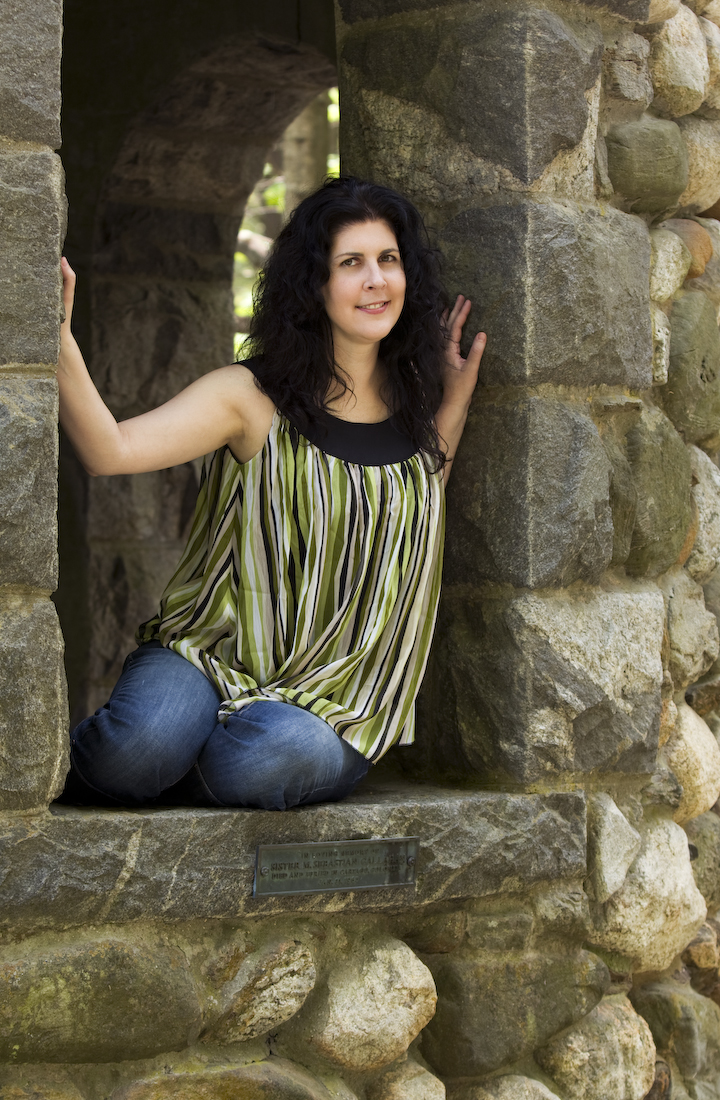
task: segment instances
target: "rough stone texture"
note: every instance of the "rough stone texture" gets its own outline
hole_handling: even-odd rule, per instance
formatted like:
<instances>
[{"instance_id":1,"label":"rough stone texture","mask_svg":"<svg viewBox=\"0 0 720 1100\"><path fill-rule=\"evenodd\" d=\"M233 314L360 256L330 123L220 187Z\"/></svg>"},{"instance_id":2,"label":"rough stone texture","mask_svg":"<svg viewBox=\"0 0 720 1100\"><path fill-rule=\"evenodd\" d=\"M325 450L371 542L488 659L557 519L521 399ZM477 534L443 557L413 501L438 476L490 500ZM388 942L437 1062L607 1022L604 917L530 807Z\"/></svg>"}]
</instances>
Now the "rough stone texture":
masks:
<instances>
[{"instance_id":1,"label":"rough stone texture","mask_svg":"<svg viewBox=\"0 0 720 1100\"><path fill-rule=\"evenodd\" d=\"M234 977L224 985L218 996L219 1014L202 1036L207 1042L241 1042L266 1034L291 1018L302 1006L315 985L316 971L312 955L306 946L291 940L268 946L245 959Z\"/></svg>"},{"instance_id":2,"label":"rough stone texture","mask_svg":"<svg viewBox=\"0 0 720 1100\"><path fill-rule=\"evenodd\" d=\"M681 287L688 273L692 260L692 256L681 237L670 229L660 227L651 231L650 236L651 245L650 298L657 302L665 302Z\"/></svg>"},{"instance_id":3,"label":"rough stone texture","mask_svg":"<svg viewBox=\"0 0 720 1100\"><path fill-rule=\"evenodd\" d=\"M719 961L717 931L712 925L706 922L701 928L695 938L687 947L682 955L683 962L696 968L706 970L717 968Z\"/></svg>"},{"instance_id":4,"label":"rough stone texture","mask_svg":"<svg viewBox=\"0 0 720 1100\"><path fill-rule=\"evenodd\" d=\"M2 134L13 139L58 147L60 143L60 63L62 25L61 0L42 0L29 6L21 0L6 0L3 4L3 33L0 45L0 114Z\"/></svg>"},{"instance_id":5,"label":"rough stone texture","mask_svg":"<svg viewBox=\"0 0 720 1100\"><path fill-rule=\"evenodd\" d=\"M711 21L700 16L698 21L704 36L710 74L708 90L706 94L706 103L710 93L716 91L718 81L720 77L720 29Z\"/></svg>"},{"instance_id":6,"label":"rough stone texture","mask_svg":"<svg viewBox=\"0 0 720 1100\"><path fill-rule=\"evenodd\" d=\"M658 582L664 594L667 605L668 651L668 667L677 691L699 679L712 665L718 655L719 642L717 622L714 615L705 609L703 589L693 581L683 569L678 568L664 575Z\"/></svg>"},{"instance_id":7,"label":"rough stone texture","mask_svg":"<svg viewBox=\"0 0 720 1100\"><path fill-rule=\"evenodd\" d=\"M720 1080L720 1009L714 1002L692 990L689 986L667 980L662 982L652 982L632 991L630 995L635 1007L649 1023L658 1051L675 1062L683 1077L692 1082L694 1096L711 1098ZM702 1083L713 1086L713 1091L699 1091Z\"/></svg>"},{"instance_id":8,"label":"rough stone texture","mask_svg":"<svg viewBox=\"0 0 720 1100\"><path fill-rule=\"evenodd\" d=\"M671 332L669 320L664 312L655 302L650 302L653 337L653 385L665 385L668 380Z\"/></svg>"},{"instance_id":9,"label":"rough stone texture","mask_svg":"<svg viewBox=\"0 0 720 1100\"><path fill-rule=\"evenodd\" d=\"M610 505L610 464L594 423L587 416L560 402L535 397L512 405L481 405L472 409L455 465L456 480L448 498L449 523L452 534L446 550L445 581L474 584L488 579L530 588L567 585L578 579L596 581L611 561L613 532Z\"/></svg>"},{"instance_id":10,"label":"rough stone texture","mask_svg":"<svg viewBox=\"0 0 720 1100\"><path fill-rule=\"evenodd\" d=\"M673 698L674 692L674 686L672 678L666 669L663 677L662 694L662 710L660 722L660 735L659 742L661 747L665 745L673 730L677 717L677 707Z\"/></svg>"},{"instance_id":11,"label":"rough stone texture","mask_svg":"<svg viewBox=\"0 0 720 1100\"><path fill-rule=\"evenodd\" d=\"M706 265L713 253L713 245L709 234L697 220L693 219L673 218L664 222L662 228L666 228L680 236L692 256L691 263L686 276L692 279L700 276L704 272Z\"/></svg>"},{"instance_id":12,"label":"rough stone texture","mask_svg":"<svg viewBox=\"0 0 720 1100\"><path fill-rule=\"evenodd\" d=\"M691 445L689 449L693 476L692 494L699 516L698 531L692 551L685 566L689 574L697 583L702 584L708 581L720 562L720 469L703 451Z\"/></svg>"},{"instance_id":13,"label":"rough stone texture","mask_svg":"<svg viewBox=\"0 0 720 1100\"><path fill-rule=\"evenodd\" d=\"M696 290L702 290L713 303L720 315L720 222L713 218L696 218L708 232L713 244L713 254L708 262L702 275L688 283L688 289Z\"/></svg>"},{"instance_id":14,"label":"rough stone texture","mask_svg":"<svg viewBox=\"0 0 720 1100\"><path fill-rule=\"evenodd\" d=\"M691 480L690 460L682 440L667 417L656 408L644 408L638 424L627 435L627 452L637 493L637 510L630 554L626 566L630 574L656 576L669 568L677 559L683 546L692 516L690 492Z\"/></svg>"},{"instance_id":15,"label":"rough stone texture","mask_svg":"<svg viewBox=\"0 0 720 1100\"><path fill-rule=\"evenodd\" d=\"M87 1100L71 1081L65 1072L54 1067L45 1065L42 1070L41 1075L33 1072L31 1080L17 1080L18 1070L14 1073L15 1080L0 1081L0 1087L3 1100Z\"/></svg>"},{"instance_id":16,"label":"rough stone texture","mask_svg":"<svg viewBox=\"0 0 720 1100\"><path fill-rule=\"evenodd\" d=\"M148 945L121 937L78 940L74 937L4 948L0 956L0 1059L7 1062L112 1062L128 1058L148 1057L163 1051L180 1049L198 1036L201 1020L200 1004L184 955L177 949Z\"/></svg>"},{"instance_id":17,"label":"rough stone texture","mask_svg":"<svg viewBox=\"0 0 720 1100\"><path fill-rule=\"evenodd\" d=\"M356 119L351 138L347 138L347 129L343 130L344 163L353 163L355 172L389 183L430 214L433 224L466 205L468 195L491 195L498 191L500 172L490 161L474 155L468 145L454 140L437 112L420 104L351 82L344 91L343 110L347 116L348 96Z\"/></svg>"},{"instance_id":18,"label":"rough stone texture","mask_svg":"<svg viewBox=\"0 0 720 1100\"><path fill-rule=\"evenodd\" d=\"M599 75L603 40L595 24L567 24L554 12L532 9L472 11L446 16L437 13L433 21L391 26L371 24L347 37L343 47L344 77L348 81L343 110L350 147L343 150L351 172L368 171L362 131L355 116L359 87L407 99L438 112L453 139L466 145L473 156L479 156L510 171L524 185L538 178L560 151L578 145L584 133L590 112L585 92L594 85ZM412 60L409 65L398 66L397 56Z\"/></svg>"},{"instance_id":19,"label":"rough stone texture","mask_svg":"<svg viewBox=\"0 0 720 1100\"><path fill-rule=\"evenodd\" d=\"M0 598L0 666L3 671L0 689L0 808L10 810L31 809L43 806L61 792L68 767L67 702L64 671L62 663L63 643L54 606L46 598L7 595Z\"/></svg>"},{"instance_id":20,"label":"rough stone texture","mask_svg":"<svg viewBox=\"0 0 720 1100\"><path fill-rule=\"evenodd\" d=\"M527 595L489 599L446 591L439 627L444 644L436 654L428 690L437 720L437 739L442 729L443 757L449 753L453 738L465 760L480 772L500 773L518 783L570 772L653 772L657 747L662 676L660 653L664 616L661 596L657 589L575 593L554 597Z\"/></svg>"},{"instance_id":21,"label":"rough stone texture","mask_svg":"<svg viewBox=\"0 0 720 1100\"><path fill-rule=\"evenodd\" d=\"M643 828L643 846L620 890L609 899L602 908L594 911L588 934L591 943L624 956L640 970L663 970L694 936L705 917L706 908L704 900L694 883L686 835L679 825L667 820L659 820Z\"/></svg>"},{"instance_id":22,"label":"rough stone texture","mask_svg":"<svg viewBox=\"0 0 720 1100\"><path fill-rule=\"evenodd\" d=\"M645 116L639 120L617 125L606 135L608 174L614 190L626 200L626 208L632 212L656 215L676 209L680 196L688 186L688 153L677 123Z\"/></svg>"},{"instance_id":23,"label":"rough stone texture","mask_svg":"<svg viewBox=\"0 0 720 1100\"><path fill-rule=\"evenodd\" d=\"M336 75L329 58L309 42L297 41L298 28L289 36L296 41L281 46L261 34L214 35L210 40L214 48L193 52L190 65L186 53L170 72L172 76L135 117L126 129L121 150L115 151L102 199L172 207L211 213L242 215L244 203L262 169L264 153L281 135L284 129L317 94L332 85ZM248 91L252 87L264 89L259 95Z\"/></svg>"},{"instance_id":24,"label":"rough stone texture","mask_svg":"<svg viewBox=\"0 0 720 1100\"><path fill-rule=\"evenodd\" d=\"M668 386L663 392L664 408L675 426L687 442L712 450L716 449L720 436L720 341L715 306L703 293L694 291L685 294L674 303L672 311L670 361Z\"/></svg>"},{"instance_id":25,"label":"rough stone texture","mask_svg":"<svg viewBox=\"0 0 720 1100\"><path fill-rule=\"evenodd\" d=\"M114 1090L108 1100L332 1100L331 1094L320 1081L305 1070L281 1058L273 1057L271 1061L262 1061L244 1065L224 1065L199 1068L193 1067L183 1073L164 1072Z\"/></svg>"},{"instance_id":26,"label":"rough stone texture","mask_svg":"<svg viewBox=\"0 0 720 1100\"><path fill-rule=\"evenodd\" d=\"M585 874L585 819L583 794L515 795L488 792L466 793L399 785L385 789L366 786L341 803L308 807L285 814L263 814L256 811L171 809L145 812L78 810L58 807L51 813L3 821L0 864L6 869L0 893L2 925L20 930L136 920L233 919L244 914L351 909L379 910L411 904L423 905L446 898L479 896ZM417 889L392 888L339 895L323 894L253 900L251 896L256 844L369 838L376 836L419 836L421 843Z\"/></svg>"},{"instance_id":27,"label":"rough stone texture","mask_svg":"<svg viewBox=\"0 0 720 1100\"><path fill-rule=\"evenodd\" d=\"M581 208L572 204L521 200L514 205L468 210L454 217L441 232L439 243L446 258L451 293L461 290L476 303L471 324L488 333L488 344L481 368L481 380L488 385L555 383L572 385L625 384L642 389L651 384L652 335L647 304L650 250L647 230L639 220L610 208Z\"/></svg>"},{"instance_id":28,"label":"rough stone texture","mask_svg":"<svg viewBox=\"0 0 720 1100\"><path fill-rule=\"evenodd\" d=\"M650 1029L623 995L602 1000L580 1023L556 1038L535 1054L536 1060L573 1100L640 1100L645 1097L654 1082L656 1051Z\"/></svg>"},{"instance_id":29,"label":"rough stone texture","mask_svg":"<svg viewBox=\"0 0 720 1100\"><path fill-rule=\"evenodd\" d=\"M448 1100L559 1100L555 1093L551 1092L542 1082L526 1077L513 1074L500 1076L484 1083L458 1087L448 1090Z\"/></svg>"},{"instance_id":30,"label":"rough stone texture","mask_svg":"<svg viewBox=\"0 0 720 1100\"><path fill-rule=\"evenodd\" d=\"M0 328L3 334L0 363L28 363L55 364L58 358L61 293L59 266L60 249L64 235L65 206L62 169L58 156L47 151L0 152L0 230L5 260L0 276Z\"/></svg>"},{"instance_id":31,"label":"rough stone texture","mask_svg":"<svg viewBox=\"0 0 720 1100\"><path fill-rule=\"evenodd\" d=\"M475 956L463 949L456 953L428 958L438 988L438 1006L436 1014L423 1033L423 1055L439 1073L454 1077L477 1076L489 1073L520 1058L590 1011L601 998L608 985L608 970L598 957L584 951L572 951L562 956L545 953L506 954L495 957L485 953Z\"/></svg>"},{"instance_id":32,"label":"rough stone texture","mask_svg":"<svg viewBox=\"0 0 720 1100\"><path fill-rule=\"evenodd\" d=\"M54 591L57 584L57 399L55 379L29 378L0 375L0 435L3 445L0 455L0 584L22 584Z\"/></svg>"},{"instance_id":33,"label":"rough stone texture","mask_svg":"<svg viewBox=\"0 0 720 1100\"><path fill-rule=\"evenodd\" d=\"M696 15L686 5L681 5L677 13L665 22L651 40L650 68L655 95L652 108L663 117L672 119L689 114L697 109L704 100L710 77L710 73L704 35Z\"/></svg>"},{"instance_id":34,"label":"rough stone texture","mask_svg":"<svg viewBox=\"0 0 720 1100\"><path fill-rule=\"evenodd\" d=\"M700 716L685 703L679 703L675 728L666 748L665 753L668 764L683 788L682 798L673 816L678 823L682 824L704 813L714 805L720 795L720 748L710 729Z\"/></svg>"},{"instance_id":35,"label":"rough stone texture","mask_svg":"<svg viewBox=\"0 0 720 1100\"><path fill-rule=\"evenodd\" d=\"M639 852L642 844L641 836L633 827L608 794L600 792L590 797L588 808L588 864L591 895L597 901L604 902L622 886L628 870Z\"/></svg>"},{"instance_id":36,"label":"rough stone texture","mask_svg":"<svg viewBox=\"0 0 720 1100\"><path fill-rule=\"evenodd\" d=\"M688 153L688 185L678 201L679 207L683 210L694 213L700 213L711 207L720 197L720 123L690 116L679 120L677 124L680 128Z\"/></svg>"},{"instance_id":37,"label":"rough stone texture","mask_svg":"<svg viewBox=\"0 0 720 1100\"><path fill-rule=\"evenodd\" d=\"M645 38L631 32L625 32L619 38L616 46L607 48L603 58L604 80L604 88L606 96L609 101L608 112L615 122L636 120L650 103L654 94L648 64L650 48Z\"/></svg>"},{"instance_id":38,"label":"rough stone texture","mask_svg":"<svg viewBox=\"0 0 720 1100\"><path fill-rule=\"evenodd\" d=\"M435 1076L412 1059L408 1059L399 1065L382 1074L369 1087L367 1093L368 1100L445 1100L446 1094L445 1085Z\"/></svg>"},{"instance_id":39,"label":"rough stone texture","mask_svg":"<svg viewBox=\"0 0 720 1100\"><path fill-rule=\"evenodd\" d=\"M333 967L322 984L308 1001L302 1014L283 1027L281 1042L284 1048L299 1051L304 1050L332 1065L356 1072L376 1070L400 1057L434 1014L437 997L431 973L405 943L386 936L373 939L363 945L355 944L351 957Z\"/></svg>"},{"instance_id":40,"label":"rough stone texture","mask_svg":"<svg viewBox=\"0 0 720 1100\"><path fill-rule=\"evenodd\" d=\"M698 849L698 856L692 865L695 882L706 901L709 912L712 913L720 907L720 817L711 811L687 823L686 832L689 839Z\"/></svg>"}]
</instances>

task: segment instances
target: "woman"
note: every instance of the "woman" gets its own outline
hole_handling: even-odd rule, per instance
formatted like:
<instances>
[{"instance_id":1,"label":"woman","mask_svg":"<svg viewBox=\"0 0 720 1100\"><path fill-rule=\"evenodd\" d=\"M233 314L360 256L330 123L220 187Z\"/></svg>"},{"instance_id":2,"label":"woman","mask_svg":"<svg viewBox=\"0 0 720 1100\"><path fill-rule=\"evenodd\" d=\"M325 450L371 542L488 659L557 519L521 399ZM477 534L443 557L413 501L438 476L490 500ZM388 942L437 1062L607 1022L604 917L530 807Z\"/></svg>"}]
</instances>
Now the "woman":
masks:
<instances>
[{"instance_id":1,"label":"woman","mask_svg":"<svg viewBox=\"0 0 720 1100\"><path fill-rule=\"evenodd\" d=\"M155 410L117 424L96 391L69 328L75 277L63 260L66 311L59 368L61 423L91 475L154 471L206 455L189 544L153 618L142 626L110 701L73 732L68 798L138 806L154 800L274 809L344 797L392 743L412 741L415 700L427 659L440 589L445 483L462 433L486 338L479 333L464 361L458 343L471 303L459 297L451 313L441 313L441 289L420 216L408 200L380 185L345 178L332 180L300 204L278 238L260 281L250 339L251 359L213 371Z\"/></svg>"}]
</instances>

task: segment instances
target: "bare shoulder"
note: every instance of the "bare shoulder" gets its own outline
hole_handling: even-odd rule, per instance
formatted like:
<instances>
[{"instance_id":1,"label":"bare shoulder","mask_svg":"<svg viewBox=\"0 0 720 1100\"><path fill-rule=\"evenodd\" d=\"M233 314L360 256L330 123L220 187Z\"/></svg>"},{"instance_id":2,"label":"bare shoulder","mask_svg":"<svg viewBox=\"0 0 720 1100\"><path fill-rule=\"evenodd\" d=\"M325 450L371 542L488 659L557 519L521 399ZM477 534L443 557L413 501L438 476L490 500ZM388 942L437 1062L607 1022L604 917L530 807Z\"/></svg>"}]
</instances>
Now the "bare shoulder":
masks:
<instances>
[{"instance_id":1,"label":"bare shoulder","mask_svg":"<svg viewBox=\"0 0 720 1100\"><path fill-rule=\"evenodd\" d=\"M219 376L217 381L222 388L224 399L230 401L237 407L243 426L243 431L229 441L229 446L237 458L242 462L247 461L261 450L269 433L275 411L275 407L271 399L260 389L252 372L240 362L219 369L213 373Z\"/></svg>"}]
</instances>

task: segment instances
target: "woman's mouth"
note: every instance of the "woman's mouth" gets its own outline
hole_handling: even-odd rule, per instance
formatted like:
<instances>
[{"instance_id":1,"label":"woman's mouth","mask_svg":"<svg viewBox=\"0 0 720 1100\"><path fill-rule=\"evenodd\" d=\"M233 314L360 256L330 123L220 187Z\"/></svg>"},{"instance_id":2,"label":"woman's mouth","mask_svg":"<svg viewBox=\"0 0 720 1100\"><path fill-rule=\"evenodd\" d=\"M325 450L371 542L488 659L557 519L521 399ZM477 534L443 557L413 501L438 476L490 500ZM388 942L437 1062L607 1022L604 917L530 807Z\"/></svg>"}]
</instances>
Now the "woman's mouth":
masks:
<instances>
[{"instance_id":1,"label":"woman's mouth","mask_svg":"<svg viewBox=\"0 0 720 1100\"><path fill-rule=\"evenodd\" d=\"M384 312L384 311L390 303L387 301L381 301L383 302L371 303L366 305L355 307L362 311L376 314Z\"/></svg>"}]
</instances>

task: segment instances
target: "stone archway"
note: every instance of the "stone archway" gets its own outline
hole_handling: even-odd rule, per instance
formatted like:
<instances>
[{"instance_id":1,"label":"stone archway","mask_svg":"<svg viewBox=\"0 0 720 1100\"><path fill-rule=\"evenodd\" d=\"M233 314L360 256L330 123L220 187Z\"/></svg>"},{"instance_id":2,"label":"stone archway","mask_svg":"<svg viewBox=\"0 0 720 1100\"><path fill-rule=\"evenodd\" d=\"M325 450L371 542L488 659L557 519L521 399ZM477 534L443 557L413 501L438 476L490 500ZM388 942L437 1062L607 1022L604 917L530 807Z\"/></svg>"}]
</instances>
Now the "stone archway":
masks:
<instances>
[{"instance_id":1,"label":"stone archway","mask_svg":"<svg viewBox=\"0 0 720 1100\"><path fill-rule=\"evenodd\" d=\"M312 99L335 82L335 71L325 56L312 46L260 37L227 41L186 67L132 123L105 184L97 210L92 263L92 314L90 369L102 395L117 418L124 419L158 405L203 373L232 361L234 323L231 294L232 265L238 228L248 196L262 172L268 150ZM76 718L103 704L132 642L137 623L150 614L179 554L197 488L197 472L193 464L156 473L81 480L84 507L78 511L66 575L72 591L61 595L60 608L84 623L82 631L66 623L71 701ZM79 545L84 549L84 568L79 568Z\"/></svg>"}]
</instances>

